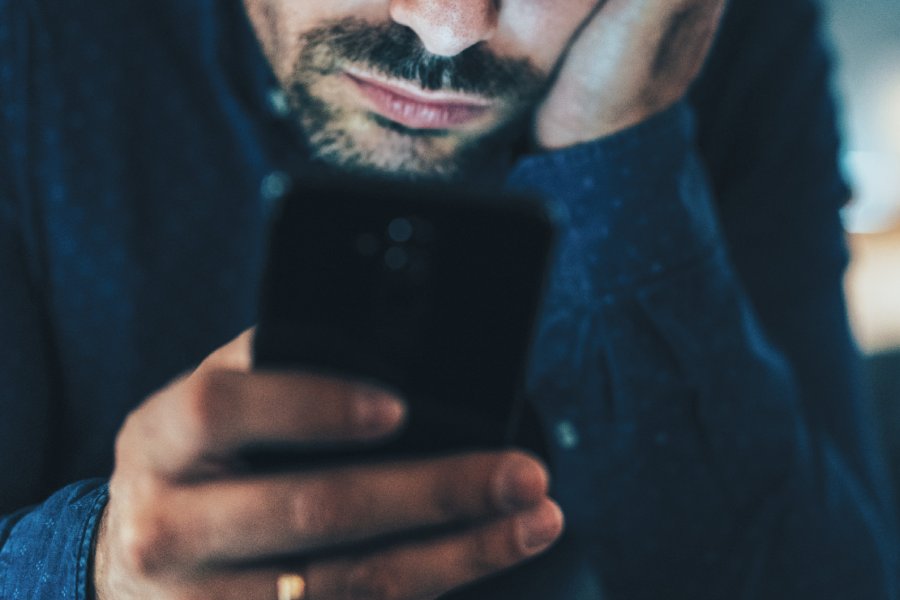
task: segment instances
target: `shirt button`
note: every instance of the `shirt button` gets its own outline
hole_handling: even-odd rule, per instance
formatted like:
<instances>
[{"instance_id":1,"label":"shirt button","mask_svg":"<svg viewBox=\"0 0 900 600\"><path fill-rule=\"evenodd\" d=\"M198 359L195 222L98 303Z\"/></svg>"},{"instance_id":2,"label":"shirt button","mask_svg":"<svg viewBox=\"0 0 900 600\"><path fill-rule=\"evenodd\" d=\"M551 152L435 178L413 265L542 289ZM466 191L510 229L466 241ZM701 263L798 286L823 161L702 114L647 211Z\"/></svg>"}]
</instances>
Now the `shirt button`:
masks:
<instances>
[{"instance_id":1,"label":"shirt button","mask_svg":"<svg viewBox=\"0 0 900 600\"><path fill-rule=\"evenodd\" d=\"M288 174L282 171L275 171L265 176L262 181L260 189L260 193L265 203L271 206L277 204L286 194L290 192L292 185L292 179Z\"/></svg>"},{"instance_id":2,"label":"shirt button","mask_svg":"<svg viewBox=\"0 0 900 600\"><path fill-rule=\"evenodd\" d=\"M290 102L285 91L280 88L272 88L268 95L268 101L270 109L274 115L280 118L285 118L289 116L291 112Z\"/></svg>"},{"instance_id":3,"label":"shirt button","mask_svg":"<svg viewBox=\"0 0 900 600\"><path fill-rule=\"evenodd\" d=\"M558 423L555 429L555 435L558 445L565 450L574 450L580 443L580 436L576 427L571 421L566 420Z\"/></svg>"}]
</instances>

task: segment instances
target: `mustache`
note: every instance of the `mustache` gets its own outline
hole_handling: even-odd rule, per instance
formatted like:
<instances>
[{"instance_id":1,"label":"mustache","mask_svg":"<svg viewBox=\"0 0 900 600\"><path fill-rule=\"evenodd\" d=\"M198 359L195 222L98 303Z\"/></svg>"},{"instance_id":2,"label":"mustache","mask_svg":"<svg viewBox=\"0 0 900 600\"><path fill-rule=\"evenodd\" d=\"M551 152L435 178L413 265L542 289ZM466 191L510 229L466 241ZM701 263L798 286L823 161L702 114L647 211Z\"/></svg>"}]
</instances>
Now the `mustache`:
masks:
<instances>
[{"instance_id":1,"label":"mustache","mask_svg":"<svg viewBox=\"0 0 900 600\"><path fill-rule=\"evenodd\" d=\"M548 83L548 78L526 59L498 57L480 43L455 56L449 57L434 55L427 51L415 32L411 29L396 23L376 24L353 18L331 22L305 34L303 39L298 71L309 70L321 75L337 73L347 64L357 65L388 77L412 82L429 91L451 91L492 98L502 98L520 102L533 102L542 96Z\"/></svg>"}]
</instances>

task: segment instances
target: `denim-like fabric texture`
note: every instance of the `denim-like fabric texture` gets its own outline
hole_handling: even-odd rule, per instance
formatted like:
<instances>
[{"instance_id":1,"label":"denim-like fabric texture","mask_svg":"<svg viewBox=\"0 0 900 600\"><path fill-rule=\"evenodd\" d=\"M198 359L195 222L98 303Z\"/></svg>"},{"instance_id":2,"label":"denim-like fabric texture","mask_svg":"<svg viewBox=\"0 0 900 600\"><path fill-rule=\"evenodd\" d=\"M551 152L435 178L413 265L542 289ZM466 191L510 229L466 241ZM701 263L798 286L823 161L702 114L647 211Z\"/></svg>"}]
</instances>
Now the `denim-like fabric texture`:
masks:
<instances>
[{"instance_id":1,"label":"denim-like fabric texture","mask_svg":"<svg viewBox=\"0 0 900 600\"><path fill-rule=\"evenodd\" d=\"M87 480L68 486L55 494L39 507L0 520L0 586L5 598L71 598L79 600L90 598L93 585L91 581L92 551L98 521L108 499L108 491L105 482L97 480Z\"/></svg>"},{"instance_id":2,"label":"denim-like fabric texture","mask_svg":"<svg viewBox=\"0 0 900 600\"><path fill-rule=\"evenodd\" d=\"M555 555L458 597L525 598L548 588L528 580L553 572L568 600L610 598L895 598L895 525L864 399L859 396L855 350L847 327L841 282L847 259L838 212L848 193L837 168L838 136L816 10L810 0L732 0L713 58L687 100L627 132L567 150L520 157L508 175L509 187L540 192L563 208L566 222L531 360L528 386L552 448L555 494L568 515L567 544ZM153 392L253 323L265 239L267 194L274 173L310 168L294 129L271 100L277 85L237 0L52 3L46 0L0 0L0 515L0 586L0 599L82 599L87 590L90 542L106 497L114 437L126 414Z\"/></svg>"}]
</instances>

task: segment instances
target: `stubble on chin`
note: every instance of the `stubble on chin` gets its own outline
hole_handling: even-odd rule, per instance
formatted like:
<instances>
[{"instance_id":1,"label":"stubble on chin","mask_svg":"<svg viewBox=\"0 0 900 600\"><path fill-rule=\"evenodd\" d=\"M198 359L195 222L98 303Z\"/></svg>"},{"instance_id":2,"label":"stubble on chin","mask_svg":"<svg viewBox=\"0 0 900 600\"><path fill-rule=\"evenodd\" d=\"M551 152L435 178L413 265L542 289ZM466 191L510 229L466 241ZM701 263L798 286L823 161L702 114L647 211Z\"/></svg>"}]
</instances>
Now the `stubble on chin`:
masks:
<instances>
[{"instance_id":1,"label":"stubble on chin","mask_svg":"<svg viewBox=\"0 0 900 600\"><path fill-rule=\"evenodd\" d=\"M522 135L533 107L543 92L545 81L526 61L501 60L489 56L481 49L458 60L431 57L398 26L376 26L349 19L325 25L305 36L288 88L292 105L313 158L341 170L358 174L409 180L421 179L452 180L462 179L509 152L513 139ZM343 77L344 68L351 64L364 66L382 74L414 81L426 89L452 89L497 97L507 111L492 130L474 133L454 132L414 133L386 124L360 106Z\"/></svg>"},{"instance_id":2,"label":"stubble on chin","mask_svg":"<svg viewBox=\"0 0 900 600\"><path fill-rule=\"evenodd\" d=\"M293 109L299 120L313 159L354 174L412 180L419 179L453 180L462 177L468 162L465 141L456 136L414 136L390 129L381 124L363 108L357 108L343 96L340 83L335 81L337 75L313 78L305 82L296 82L292 88L291 96ZM469 142L477 148L477 141L473 139Z\"/></svg>"}]
</instances>

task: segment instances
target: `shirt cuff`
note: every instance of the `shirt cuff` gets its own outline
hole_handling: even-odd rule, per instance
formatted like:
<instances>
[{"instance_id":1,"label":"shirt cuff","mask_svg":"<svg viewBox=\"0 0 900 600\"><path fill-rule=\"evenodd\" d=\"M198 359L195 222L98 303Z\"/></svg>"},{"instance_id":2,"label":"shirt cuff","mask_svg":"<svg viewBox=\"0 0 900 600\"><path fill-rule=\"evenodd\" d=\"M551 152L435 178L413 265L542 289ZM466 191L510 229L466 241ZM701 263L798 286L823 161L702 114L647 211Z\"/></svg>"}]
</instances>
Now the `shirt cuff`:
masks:
<instances>
[{"instance_id":1,"label":"shirt cuff","mask_svg":"<svg viewBox=\"0 0 900 600\"><path fill-rule=\"evenodd\" d=\"M12 528L0 551L0 598L62 599L90 600L92 596L92 549L100 518L108 499L108 488L104 481L92 480L71 485L58 492L44 503L21 517Z\"/></svg>"},{"instance_id":2,"label":"shirt cuff","mask_svg":"<svg viewBox=\"0 0 900 600\"><path fill-rule=\"evenodd\" d=\"M562 208L562 245L579 247L579 253L588 264L595 289L610 290L635 285L706 257L721 243L706 176L695 149L694 113L685 101L645 121L612 136L569 148L525 157L514 166L508 181L510 189L539 195Z\"/></svg>"}]
</instances>

